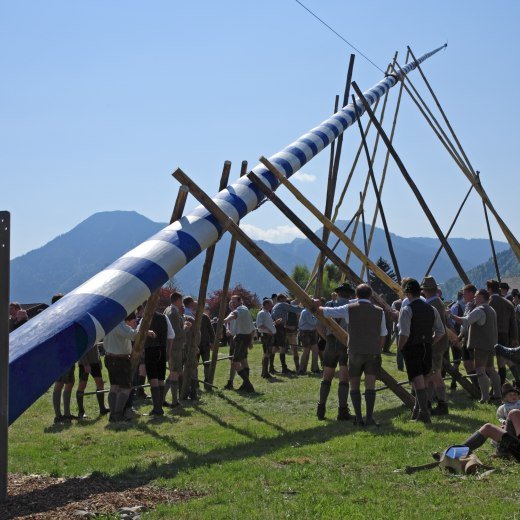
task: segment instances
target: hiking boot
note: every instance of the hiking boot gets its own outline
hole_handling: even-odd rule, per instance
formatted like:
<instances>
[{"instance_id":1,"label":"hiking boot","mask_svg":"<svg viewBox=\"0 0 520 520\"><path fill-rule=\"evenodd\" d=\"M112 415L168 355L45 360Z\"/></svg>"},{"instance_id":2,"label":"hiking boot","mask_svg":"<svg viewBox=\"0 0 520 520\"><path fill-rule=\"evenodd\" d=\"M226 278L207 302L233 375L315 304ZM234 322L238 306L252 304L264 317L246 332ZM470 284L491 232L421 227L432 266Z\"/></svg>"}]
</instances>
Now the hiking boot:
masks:
<instances>
[{"instance_id":1,"label":"hiking boot","mask_svg":"<svg viewBox=\"0 0 520 520\"><path fill-rule=\"evenodd\" d=\"M366 419L364 423L366 427L374 427L378 428L381 426L380 423L372 418L370 419Z\"/></svg>"},{"instance_id":2,"label":"hiking boot","mask_svg":"<svg viewBox=\"0 0 520 520\"><path fill-rule=\"evenodd\" d=\"M348 406L346 407L342 407L338 408L338 412L337 419L339 421L346 421L351 419L350 411L349 410Z\"/></svg>"},{"instance_id":3,"label":"hiking boot","mask_svg":"<svg viewBox=\"0 0 520 520\"><path fill-rule=\"evenodd\" d=\"M279 372L273 367L275 366L270 366L269 369L269 373L271 374L275 374Z\"/></svg>"},{"instance_id":4,"label":"hiking boot","mask_svg":"<svg viewBox=\"0 0 520 520\"><path fill-rule=\"evenodd\" d=\"M416 419L414 419L414 422L420 422L427 423L431 423L431 420L430 413L428 412L419 411L419 412Z\"/></svg>"},{"instance_id":5,"label":"hiking boot","mask_svg":"<svg viewBox=\"0 0 520 520\"><path fill-rule=\"evenodd\" d=\"M286 366L282 368L282 374L285 375L293 374L295 372L293 371Z\"/></svg>"},{"instance_id":6,"label":"hiking boot","mask_svg":"<svg viewBox=\"0 0 520 520\"><path fill-rule=\"evenodd\" d=\"M318 420L323 420L325 419L326 407L325 403L318 403L317 405L317 409L316 413Z\"/></svg>"},{"instance_id":7,"label":"hiking boot","mask_svg":"<svg viewBox=\"0 0 520 520\"><path fill-rule=\"evenodd\" d=\"M430 413L435 416L446 415L449 413L448 405L447 403L443 401L439 401L436 408L432 409Z\"/></svg>"},{"instance_id":8,"label":"hiking boot","mask_svg":"<svg viewBox=\"0 0 520 520\"><path fill-rule=\"evenodd\" d=\"M223 388L223 389L228 390L232 390L234 389L233 384L234 383L230 380L229 379L227 383Z\"/></svg>"},{"instance_id":9,"label":"hiking boot","mask_svg":"<svg viewBox=\"0 0 520 520\"><path fill-rule=\"evenodd\" d=\"M99 413L101 414L99 415L106 415L111 411L107 408L102 408Z\"/></svg>"},{"instance_id":10,"label":"hiking boot","mask_svg":"<svg viewBox=\"0 0 520 520\"><path fill-rule=\"evenodd\" d=\"M64 422L63 420L64 418L61 414L60 416L56 416L54 419L54 424L59 424Z\"/></svg>"},{"instance_id":11,"label":"hiking boot","mask_svg":"<svg viewBox=\"0 0 520 520\"><path fill-rule=\"evenodd\" d=\"M361 427L364 427L365 425L365 423L363 419L362 418L358 419L357 417L354 417L353 421L353 425Z\"/></svg>"}]
</instances>

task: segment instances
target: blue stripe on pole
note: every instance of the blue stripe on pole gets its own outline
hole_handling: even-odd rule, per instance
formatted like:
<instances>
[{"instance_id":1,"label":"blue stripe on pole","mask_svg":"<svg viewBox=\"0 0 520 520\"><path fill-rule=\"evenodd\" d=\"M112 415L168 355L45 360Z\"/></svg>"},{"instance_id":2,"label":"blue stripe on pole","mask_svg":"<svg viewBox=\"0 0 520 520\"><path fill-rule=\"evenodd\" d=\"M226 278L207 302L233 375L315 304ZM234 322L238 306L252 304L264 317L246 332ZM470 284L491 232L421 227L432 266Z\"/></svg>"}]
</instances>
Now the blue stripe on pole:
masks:
<instances>
[{"instance_id":1,"label":"blue stripe on pole","mask_svg":"<svg viewBox=\"0 0 520 520\"><path fill-rule=\"evenodd\" d=\"M114 284L110 285L111 271L107 269L84 284L83 292L80 287L10 335L10 367L16 376L11 377L11 402L15 411L11 418L11 422L42 394L57 377L65 370L72 359L77 359L89 345L96 326L95 319L107 333L125 318L126 310L135 305L139 298L144 297L144 289L154 290L162 285L165 275L153 260L154 254L162 255L160 241L167 242L175 246L167 263L170 272L165 273L170 278L204 249L215 243L221 232L221 227L207 211L197 208L195 212L179 220L153 236L149 241L159 241L157 245L150 243L149 258L141 259L143 248L130 251L125 257L136 260L115 261L115 265L125 267L130 274L120 278L115 274L123 271L114 271ZM269 159L289 177L313 158L303 152L308 149L316 155L342 132L334 122L339 122L344 131L355 122L355 115L351 104L292 143L288 147ZM241 179L216 196L214 200L221 205L228 204L227 212L232 219L236 221L255 208L263 198L248 179ZM388 76L364 94L372 104L376 101L396 83L396 77ZM276 179L261 164L252 169L275 190L278 185ZM416 62L405 65L399 77L415 68ZM439 51L442 47L416 60L420 63ZM308 148L298 148L304 145Z\"/></svg>"},{"instance_id":2,"label":"blue stripe on pole","mask_svg":"<svg viewBox=\"0 0 520 520\"><path fill-rule=\"evenodd\" d=\"M307 159L304 152L299 148L295 146L292 146L287 149L287 151L297 157L301 164L307 163Z\"/></svg>"},{"instance_id":3,"label":"blue stripe on pole","mask_svg":"<svg viewBox=\"0 0 520 520\"><path fill-rule=\"evenodd\" d=\"M314 155L317 155L318 153L318 149L315 143L311 140L307 138L302 138L301 141L302 142L308 146L312 151Z\"/></svg>"},{"instance_id":4,"label":"blue stripe on pole","mask_svg":"<svg viewBox=\"0 0 520 520\"><path fill-rule=\"evenodd\" d=\"M164 285L170 278L164 269L154 262L141 258L134 258L126 256L115 261L109 268L112 269L122 270L135 276L148 286L150 293L154 291L156 287Z\"/></svg>"}]
</instances>

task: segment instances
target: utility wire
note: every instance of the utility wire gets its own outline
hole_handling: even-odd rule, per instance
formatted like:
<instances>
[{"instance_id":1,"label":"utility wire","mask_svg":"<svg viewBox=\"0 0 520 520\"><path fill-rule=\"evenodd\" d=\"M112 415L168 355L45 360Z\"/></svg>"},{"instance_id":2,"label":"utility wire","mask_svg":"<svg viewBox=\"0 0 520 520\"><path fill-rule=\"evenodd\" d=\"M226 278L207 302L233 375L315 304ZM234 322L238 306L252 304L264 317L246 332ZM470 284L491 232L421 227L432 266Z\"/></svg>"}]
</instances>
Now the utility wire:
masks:
<instances>
[{"instance_id":1,"label":"utility wire","mask_svg":"<svg viewBox=\"0 0 520 520\"><path fill-rule=\"evenodd\" d=\"M362 52L356 47L348 41L340 34L329 25L301 2L299 0L295 0L298 4L306 10L313 16L342 40L353 49L357 52L371 64L384 74L386 72L383 70Z\"/></svg>"}]
</instances>

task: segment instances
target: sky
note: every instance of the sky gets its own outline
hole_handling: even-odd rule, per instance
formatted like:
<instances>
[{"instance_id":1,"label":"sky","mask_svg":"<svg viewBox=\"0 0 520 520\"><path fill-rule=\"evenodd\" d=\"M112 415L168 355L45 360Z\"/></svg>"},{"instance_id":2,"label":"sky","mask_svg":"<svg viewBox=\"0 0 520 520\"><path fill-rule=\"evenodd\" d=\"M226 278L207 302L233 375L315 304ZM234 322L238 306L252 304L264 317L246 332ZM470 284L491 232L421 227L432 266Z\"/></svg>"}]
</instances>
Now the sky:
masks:
<instances>
[{"instance_id":1,"label":"sky","mask_svg":"<svg viewBox=\"0 0 520 520\"><path fill-rule=\"evenodd\" d=\"M211 195L216 193L224 160L233 161L231 179L238 177L242 159L255 166L260 156L274 154L332 114L335 94L343 93L350 48L293 0L151 1L31 1L3 2L0 13L1 120L0 209L12 212L12 258L38 247L99 211L134 210L159 223L168 221L178 187L170 173L179 166ZM419 56L447 42L449 46L422 65L495 207L516 236L520 230L518 215L518 126L520 111L516 97L519 83L520 4L517 0L493 1L365 1L360 11L356 2L303 0L306 5L384 70L397 50L399 63L404 63L407 44ZM443 229L447 229L469 185L409 98L404 93L394 145ZM395 164L391 160L382 199L391 231L404 236L435 236ZM300 235L293 225L269 203L245 218L242 226L254 238L283 242ZM293 180L318 207L324 207L329 151L322 151ZM452 236L487 237L480 199L473 193ZM356 210L367 170L363 157L338 217L350 218ZM342 188L359 142L359 131L355 125L346 131L337 186ZM382 79L381 71L357 54L353 78L364 91ZM282 187L278 193L312 228L320 226ZM389 99L384 127L389 130L398 91L394 86ZM416 70L409 76L430 106L434 106ZM375 162L375 176L380 177L385 151L380 145ZM375 202L370 193L365 210L371 215ZM492 223L494 237L503 239L497 224ZM188 209L198 204L190 197Z\"/></svg>"}]
</instances>

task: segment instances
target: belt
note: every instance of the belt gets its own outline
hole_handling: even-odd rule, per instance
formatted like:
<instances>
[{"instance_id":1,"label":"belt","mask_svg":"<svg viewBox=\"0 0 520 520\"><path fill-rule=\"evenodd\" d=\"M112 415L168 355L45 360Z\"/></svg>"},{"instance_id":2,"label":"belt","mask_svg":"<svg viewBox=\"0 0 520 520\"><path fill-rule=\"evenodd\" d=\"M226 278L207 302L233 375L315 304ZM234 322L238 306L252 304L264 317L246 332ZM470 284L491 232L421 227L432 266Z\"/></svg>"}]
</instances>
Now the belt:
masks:
<instances>
[{"instance_id":1,"label":"belt","mask_svg":"<svg viewBox=\"0 0 520 520\"><path fill-rule=\"evenodd\" d=\"M130 354L118 354L106 353L105 355L106 357L121 358L125 358L129 359L131 357Z\"/></svg>"}]
</instances>

